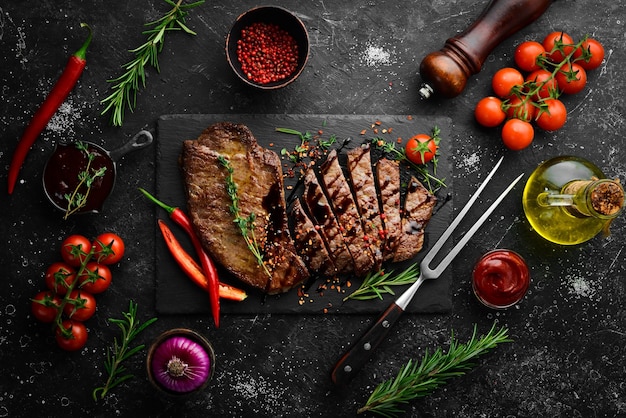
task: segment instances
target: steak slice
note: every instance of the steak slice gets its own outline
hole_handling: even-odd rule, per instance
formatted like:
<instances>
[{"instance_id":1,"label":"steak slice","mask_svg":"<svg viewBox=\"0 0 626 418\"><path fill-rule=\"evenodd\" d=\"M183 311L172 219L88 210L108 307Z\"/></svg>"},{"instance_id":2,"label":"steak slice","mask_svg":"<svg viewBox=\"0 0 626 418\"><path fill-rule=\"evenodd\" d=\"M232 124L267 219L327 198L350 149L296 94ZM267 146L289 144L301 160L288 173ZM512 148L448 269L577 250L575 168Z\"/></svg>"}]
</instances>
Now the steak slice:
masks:
<instances>
[{"instance_id":1,"label":"steak slice","mask_svg":"<svg viewBox=\"0 0 626 418\"><path fill-rule=\"evenodd\" d=\"M403 261L414 257L422 249L424 241L424 230L432 215L433 209L438 199L424 187L415 177L411 177L406 194L402 222L402 234L395 252L393 260L395 262Z\"/></svg>"},{"instance_id":2,"label":"steak slice","mask_svg":"<svg viewBox=\"0 0 626 418\"><path fill-rule=\"evenodd\" d=\"M393 259L402 233L402 222L400 212L401 197L400 196L400 172L398 162L385 158L380 158L376 165L376 174L382 208L382 216L384 227L383 260L387 261Z\"/></svg>"},{"instance_id":3,"label":"steak slice","mask_svg":"<svg viewBox=\"0 0 626 418\"><path fill-rule=\"evenodd\" d=\"M354 262L341 233L339 226L328 201L313 169L309 168L305 173L304 182L304 201L313 222L320 226L320 234L325 241L331 257L334 263L338 273L344 274L354 272Z\"/></svg>"},{"instance_id":4,"label":"steak slice","mask_svg":"<svg viewBox=\"0 0 626 418\"><path fill-rule=\"evenodd\" d=\"M329 152L325 162L321 165L320 170L327 194L347 246L354 261L354 273L358 276L363 276L372 270L374 265L374 261L372 253L366 240L360 216L352 192L348 183L339 164L336 149Z\"/></svg>"},{"instance_id":5,"label":"steak slice","mask_svg":"<svg viewBox=\"0 0 626 418\"><path fill-rule=\"evenodd\" d=\"M288 228L281 162L277 154L259 146L251 131L244 125L221 122L210 126L204 130L196 140L183 141L181 160L189 214L193 225L204 247L216 261L243 282L269 294L285 292L307 279L309 275L307 268L297 253ZM240 216L244 219L254 213L255 219L253 232L263 255L263 260L269 275L249 249L230 211L232 201L225 187L227 172L219 160L220 156L229 160L233 170L233 178L238 187Z\"/></svg>"},{"instance_id":6,"label":"steak slice","mask_svg":"<svg viewBox=\"0 0 626 418\"><path fill-rule=\"evenodd\" d=\"M336 268L334 263L330 256L325 243L318 230L305 211L299 199L294 201L291 213L294 219L294 239L297 251L300 256L308 267L311 273L315 273L326 276L331 276L336 273Z\"/></svg>"},{"instance_id":7,"label":"steak slice","mask_svg":"<svg viewBox=\"0 0 626 418\"><path fill-rule=\"evenodd\" d=\"M378 195L373 172L369 144L352 149L347 152L347 165L350 178L360 216L362 220L366 242L370 244L370 249L373 255L376 269L379 269L382 264L383 258L382 246L383 244L383 226Z\"/></svg>"}]
</instances>

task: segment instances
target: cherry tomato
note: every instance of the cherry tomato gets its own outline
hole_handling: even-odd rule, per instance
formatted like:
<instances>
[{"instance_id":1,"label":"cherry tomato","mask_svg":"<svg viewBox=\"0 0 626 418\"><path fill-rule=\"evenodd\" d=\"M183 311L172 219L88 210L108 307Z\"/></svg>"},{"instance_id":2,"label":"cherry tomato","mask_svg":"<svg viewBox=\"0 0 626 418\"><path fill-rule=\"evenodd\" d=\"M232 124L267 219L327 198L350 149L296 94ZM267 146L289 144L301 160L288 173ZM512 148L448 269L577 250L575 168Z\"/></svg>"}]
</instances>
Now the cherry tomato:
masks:
<instances>
[{"instance_id":1,"label":"cherry tomato","mask_svg":"<svg viewBox=\"0 0 626 418\"><path fill-rule=\"evenodd\" d=\"M536 100L543 99L554 96L558 86L557 82L553 76L552 78L552 73L544 69L540 69L535 71L534 71L527 76L525 80L531 90L537 90L537 93L532 96Z\"/></svg>"},{"instance_id":2,"label":"cherry tomato","mask_svg":"<svg viewBox=\"0 0 626 418\"><path fill-rule=\"evenodd\" d=\"M106 265L91 261L87 263L86 268L79 277L79 285L80 289L93 294L98 294L107 290L111 283L112 277L111 270Z\"/></svg>"},{"instance_id":3,"label":"cherry tomato","mask_svg":"<svg viewBox=\"0 0 626 418\"><path fill-rule=\"evenodd\" d=\"M563 65L555 77L560 90L564 93L569 94L575 94L583 90L587 81L586 71L577 63Z\"/></svg>"},{"instance_id":4,"label":"cherry tomato","mask_svg":"<svg viewBox=\"0 0 626 418\"><path fill-rule=\"evenodd\" d=\"M561 63L569 53L573 52L574 46L574 42L572 37L566 33L557 31L549 33L543 40L542 44L550 60L555 63Z\"/></svg>"},{"instance_id":5,"label":"cherry tomato","mask_svg":"<svg viewBox=\"0 0 626 418\"><path fill-rule=\"evenodd\" d=\"M410 138L405 145L405 152L408 159L415 164L425 164L433 159L438 149L438 145L432 137L426 134L417 134Z\"/></svg>"},{"instance_id":6,"label":"cherry tomato","mask_svg":"<svg viewBox=\"0 0 626 418\"><path fill-rule=\"evenodd\" d=\"M492 78L492 89L497 96L501 98L505 98L509 96L513 87L522 85L524 81L524 77L516 68L506 67L497 71Z\"/></svg>"},{"instance_id":7,"label":"cherry tomato","mask_svg":"<svg viewBox=\"0 0 626 418\"><path fill-rule=\"evenodd\" d=\"M82 322L67 319L62 321L61 327L57 327L55 333L55 338L59 347L67 351L76 351L82 349L86 344L88 335L86 326Z\"/></svg>"},{"instance_id":8,"label":"cherry tomato","mask_svg":"<svg viewBox=\"0 0 626 418\"><path fill-rule=\"evenodd\" d=\"M108 265L118 263L122 258L125 251L125 246L124 242L120 236L111 232L107 232L99 235L94 241L93 245L96 259L99 263Z\"/></svg>"},{"instance_id":9,"label":"cherry tomato","mask_svg":"<svg viewBox=\"0 0 626 418\"><path fill-rule=\"evenodd\" d=\"M74 290L69 294L69 299L64 308L64 314L68 316L71 319L77 321L85 321L91 318L95 314L96 308L96 301L94 296L88 292L80 290Z\"/></svg>"},{"instance_id":10,"label":"cherry tomato","mask_svg":"<svg viewBox=\"0 0 626 418\"><path fill-rule=\"evenodd\" d=\"M523 120L524 121L531 121L535 117L537 109L532 100L528 98L523 99L518 96L513 96L505 103L506 115L508 119L514 118Z\"/></svg>"},{"instance_id":11,"label":"cherry tomato","mask_svg":"<svg viewBox=\"0 0 626 418\"><path fill-rule=\"evenodd\" d=\"M504 145L508 148L516 151L521 150L527 147L532 143L534 136L534 130L530 122L527 122L520 119L510 119L504 124L501 135Z\"/></svg>"},{"instance_id":12,"label":"cherry tomato","mask_svg":"<svg viewBox=\"0 0 626 418\"><path fill-rule=\"evenodd\" d=\"M58 295L64 295L72 284L76 277L74 268L65 262L55 262L46 269L45 278L45 282L48 289L49 289Z\"/></svg>"},{"instance_id":13,"label":"cherry tomato","mask_svg":"<svg viewBox=\"0 0 626 418\"><path fill-rule=\"evenodd\" d=\"M539 69L540 67L537 62L538 58L546 55L546 51L541 43L534 41L524 41L516 49L514 53L514 59L517 66L524 71L531 72Z\"/></svg>"},{"instance_id":14,"label":"cherry tomato","mask_svg":"<svg viewBox=\"0 0 626 418\"><path fill-rule=\"evenodd\" d=\"M591 70L599 67L604 59L605 53L603 45L597 40L592 38L588 38L581 43L581 47L576 50L573 56L578 64L586 70Z\"/></svg>"},{"instance_id":15,"label":"cherry tomato","mask_svg":"<svg viewBox=\"0 0 626 418\"><path fill-rule=\"evenodd\" d=\"M495 127L501 124L506 119L506 114L502 108L502 102L498 97L489 96L481 99L477 104L474 112L477 122L484 127Z\"/></svg>"},{"instance_id":16,"label":"cherry tomato","mask_svg":"<svg viewBox=\"0 0 626 418\"><path fill-rule=\"evenodd\" d=\"M50 291L41 291L35 295L31 303L31 310L35 318L40 321L46 323L50 323L55 320L60 307L61 299L52 292Z\"/></svg>"},{"instance_id":17,"label":"cherry tomato","mask_svg":"<svg viewBox=\"0 0 626 418\"><path fill-rule=\"evenodd\" d=\"M92 244L90 240L82 235L75 234L69 236L62 242L61 249L61 255L64 261L71 266L75 267L80 266L91 249Z\"/></svg>"},{"instance_id":18,"label":"cherry tomato","mask_svg":"<svg viewBox=\"0 0 626 418\"><path fill-rule=\"evenodd\" d=\"M567 117L567 111L565 106L559 99L548 99L543 102L547 107L546 109L540 109L538 117L536 119L537 126L547 131L554 131L560 129L565 124Z\"/></svg>"}]
</instances>

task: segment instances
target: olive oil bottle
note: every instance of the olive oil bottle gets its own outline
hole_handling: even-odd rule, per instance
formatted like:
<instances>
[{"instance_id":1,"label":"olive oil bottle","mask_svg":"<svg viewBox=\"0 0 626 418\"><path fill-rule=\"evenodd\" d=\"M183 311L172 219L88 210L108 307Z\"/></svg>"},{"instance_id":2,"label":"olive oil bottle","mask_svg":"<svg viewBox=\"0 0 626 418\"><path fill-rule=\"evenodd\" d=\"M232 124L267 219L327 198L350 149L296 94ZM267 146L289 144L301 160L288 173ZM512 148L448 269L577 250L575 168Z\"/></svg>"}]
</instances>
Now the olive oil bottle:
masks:
<instances>
[{"instance_id":1,"label":"olive oil bottle","mask_svg":"<svg viewBox=\"0 0 626 418\"><path fill-rule=\"evenodd\" d=\"M624 190L618 180L608 180L599 168L583 158L571 156L561 156L549 160L538 166L528 179L523 194L523 206L525 214L531 226L540 236L554 243L565 245L575 245L589 240L602 231L607 233L611 221L621 213L624 203Z\"/></svg>"}]
</instances>

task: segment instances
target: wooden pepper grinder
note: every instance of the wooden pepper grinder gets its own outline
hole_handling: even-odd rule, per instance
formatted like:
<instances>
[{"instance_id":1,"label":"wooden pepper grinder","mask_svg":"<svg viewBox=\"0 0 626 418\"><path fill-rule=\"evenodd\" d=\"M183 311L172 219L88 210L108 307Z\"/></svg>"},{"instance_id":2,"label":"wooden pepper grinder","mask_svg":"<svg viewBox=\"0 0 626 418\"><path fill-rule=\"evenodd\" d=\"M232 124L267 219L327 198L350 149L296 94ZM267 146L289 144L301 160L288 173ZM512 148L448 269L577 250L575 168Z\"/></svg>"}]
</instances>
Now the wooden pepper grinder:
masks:
<instances>
[{"instance_id":1,"label":"wooden pepper grinder","mask_svg":"<svg viewBox=\"0 0 626 418\"><path fill-rule=\"evenodd\" d=\"M461 34L447 40L443 48L426 56L420 64L420 72L423 82L419 90L421 98L428 98L434 93L450 98L459 95L465 87L467 80L470 76L479 72L489 53L502 41L511 35L539 18L552 2L552 0L492 0L475 22Z\"/></svg>"}]
</instances>

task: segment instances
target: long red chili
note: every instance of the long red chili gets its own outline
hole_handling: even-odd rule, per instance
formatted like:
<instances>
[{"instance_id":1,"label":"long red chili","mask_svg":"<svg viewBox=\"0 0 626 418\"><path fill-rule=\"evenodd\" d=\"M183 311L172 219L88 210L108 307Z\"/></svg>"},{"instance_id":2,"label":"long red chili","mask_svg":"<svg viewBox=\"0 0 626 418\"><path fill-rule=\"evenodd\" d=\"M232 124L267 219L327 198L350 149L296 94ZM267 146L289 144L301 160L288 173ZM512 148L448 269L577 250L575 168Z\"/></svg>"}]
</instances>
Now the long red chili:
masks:
<instances>
[{"instance_id":1,"label":"long red chili","mask_svg":"<svg viewBox=\"0 0 626 418\"><path fill-rule=\"evenodd\" d=\"M204 290L210 293L209 282L201 270L201 268L189 254L184 249L177 240L168 226L161 220L157 220L167 246L175 260L184 272L193 282ZM219 282L219 294L220 298L236 301L242 301L246 299L247 295L245 291L225 283Z\"/></svg>"},{"instance_id":2,"label":"long red chili","mask_svg":"<svg viewBox=\"0 0 626 418\"><path fill-rule=\"evenodd\" d=\"M144 189L140 188L138 189L150 200L165 210L169 215L171 219L184 229L189 236L196 252L200 260L201 265L205 275L209 282L210 291L209 295L213 317L216 327L219 327L220 304L219 299L219 281L217 271L212 260L203 248L201 243L193 228L190 220L186 214L179 208L167 205L157 199Z\"/></svg>"},{"instance_id":3,"label":"long red chili","mask_svg":"<svg viewBox=\"0 0 626 418\"><path fill-rule=\"evenodd\" d=\"M52 89L44 101L40 106L25 129L21 138L17 145L9 168L8 179L8 193L12 194L22 165L31 147L57 110L67 97L75 85L86 65L86 52L92 40L92 32L90 27L86 23L81 23L81 27L87 27L89 31L88 37L82 46L69 59L64 70Z\"/></svg>"}]
</instances>

